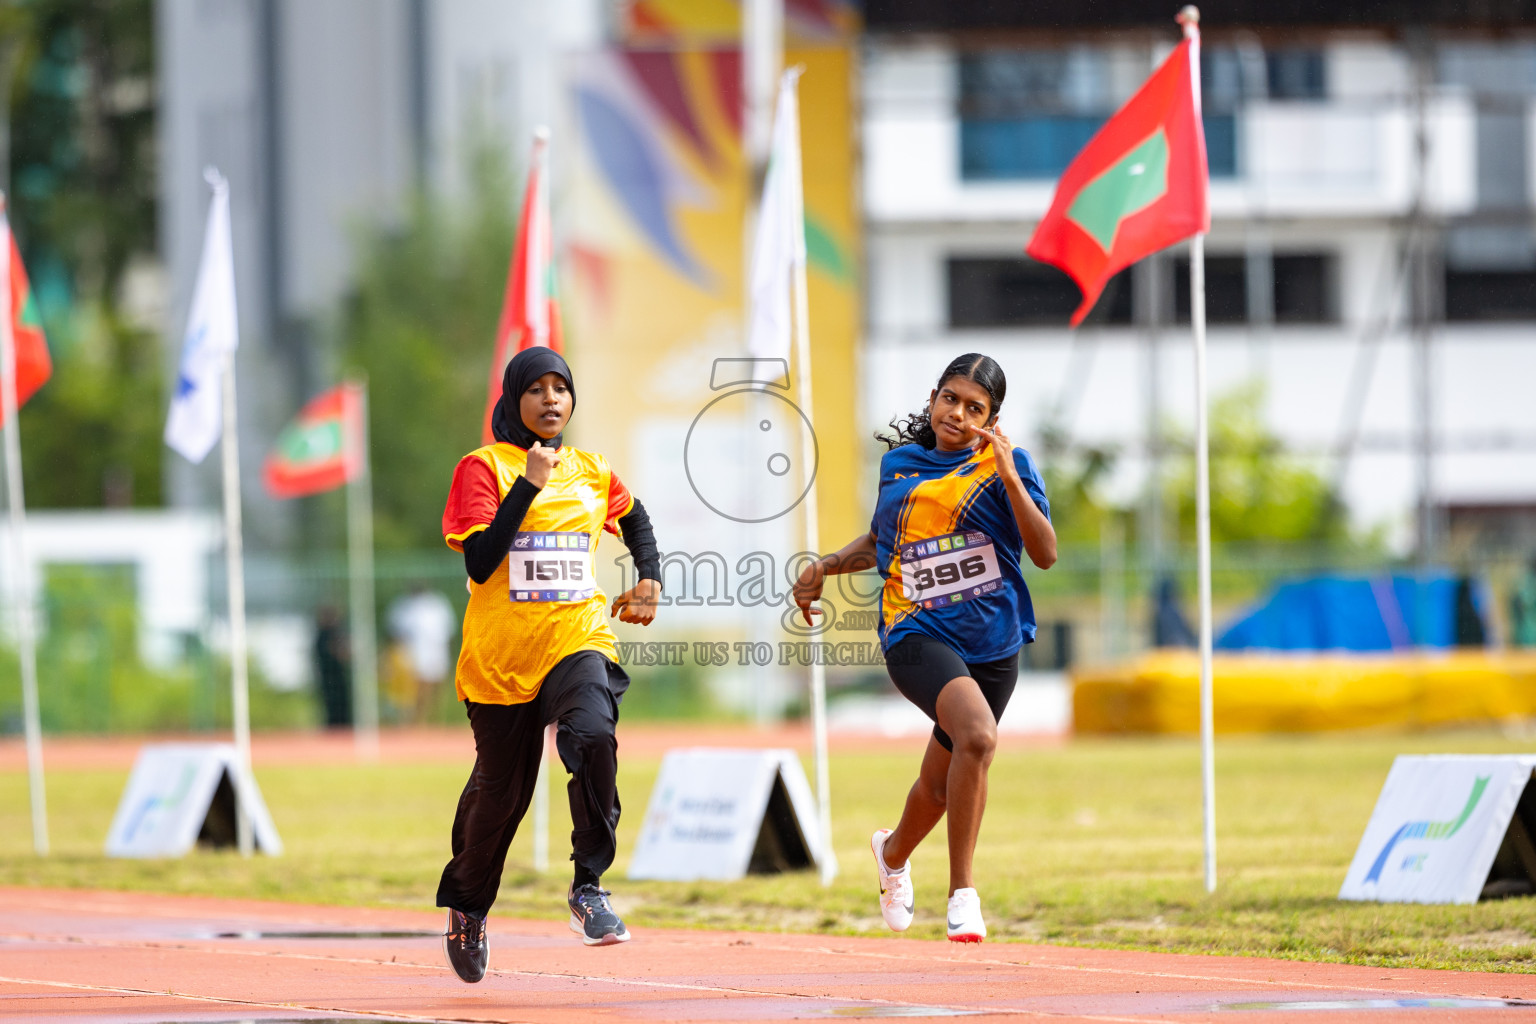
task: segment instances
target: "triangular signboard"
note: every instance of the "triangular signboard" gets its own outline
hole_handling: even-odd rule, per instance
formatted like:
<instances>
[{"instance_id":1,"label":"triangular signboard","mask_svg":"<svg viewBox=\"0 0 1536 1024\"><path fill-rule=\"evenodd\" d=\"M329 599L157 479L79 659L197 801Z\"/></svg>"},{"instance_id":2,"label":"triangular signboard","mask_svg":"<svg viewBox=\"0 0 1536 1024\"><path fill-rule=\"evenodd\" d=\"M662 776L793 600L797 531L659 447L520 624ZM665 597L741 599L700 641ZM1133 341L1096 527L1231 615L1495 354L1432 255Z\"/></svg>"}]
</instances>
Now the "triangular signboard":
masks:
<instances>
[{"instance_id":1,"label":"triangular signboard","mask_svg":"<svg viewBox=\"0 0 1536 1024\"><path fill-rule=\"evenodd\" d=\"M232 744L153 744L141 749L114 818L105 848L109 857L167 858L183 856L199 843L212 846L236 845L236 807L243 807L250 820L255 847L270 855L281 855L283 847L254 779L241 768Z\"/></svg>"},{"instance_id":2,"label":"triangular signboard","mask_svg":"<svg viewBox=\"0 0 1536 1024\"><path fill-rule=\"evenodd\" d=\"M731 880L749 873L767 873L816 867L820 848L813 796L797 756L791 750L728 750L697 748L667 752L648 806L629 871L631 879L692 880Z\"/></svg>"},{"instance_id":3,"label":"triangular signboard","mask_svg":"<svg viewBox=\"0 0 1536 1024\"><path fill-rule=\"evenodd\" d=\"M1386 902L1474 904L1479 899L1536 892L1536 849L1531 841L1536 829L1536 789L1531 785L1536 755L1477 756L1471 755L1402 756L1395 759L1339 894L1340 899Z\"/></svg>"}]
</instances>

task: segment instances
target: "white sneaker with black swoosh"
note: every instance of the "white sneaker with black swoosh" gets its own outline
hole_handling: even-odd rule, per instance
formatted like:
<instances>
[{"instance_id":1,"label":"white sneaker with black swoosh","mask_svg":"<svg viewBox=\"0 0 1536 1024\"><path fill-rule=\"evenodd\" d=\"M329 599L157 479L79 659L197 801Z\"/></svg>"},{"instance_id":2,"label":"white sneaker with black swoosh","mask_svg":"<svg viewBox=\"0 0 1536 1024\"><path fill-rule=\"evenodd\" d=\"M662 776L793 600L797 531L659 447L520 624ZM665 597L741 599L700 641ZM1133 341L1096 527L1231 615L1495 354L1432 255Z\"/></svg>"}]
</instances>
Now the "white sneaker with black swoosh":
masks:
<instances>
[{"instance_id":1,"label":"white sneaker with black swoosh","mask_svg":"<svg viewBox=\"0 0 1536 1024\"><path fill-rule=\"evenodd\" d=\"M947 936L950 941L959 942L981 942L988 933L981 913L979 897L974 888L960 888L949 898L947 913Z\"/></svg>"},{"instance_id":2,"label":"white sneaker with black swoosh","mask_svg":"<svg viewBox=\"0 0 1536 1024\"><path fill-rule=\"evenodd\" d=\"M892 930L899 932L907 930L913 919L914 902L910 862L898 872L889 870L883 858L883 846L893 830L881 829L872 834L871 847L876 860L880 894L879 901L883 919Z\"/></svg>"}]
</instances>

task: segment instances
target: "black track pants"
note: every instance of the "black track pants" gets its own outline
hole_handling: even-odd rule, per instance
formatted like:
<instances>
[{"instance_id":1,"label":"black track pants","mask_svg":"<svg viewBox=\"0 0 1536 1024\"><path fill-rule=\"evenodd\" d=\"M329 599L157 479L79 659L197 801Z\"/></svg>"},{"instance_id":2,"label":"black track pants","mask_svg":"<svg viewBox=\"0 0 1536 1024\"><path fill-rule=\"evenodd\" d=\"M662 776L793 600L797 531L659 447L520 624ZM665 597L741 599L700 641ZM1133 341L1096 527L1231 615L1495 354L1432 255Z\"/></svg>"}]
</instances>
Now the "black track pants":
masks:
<instances>
[{"instance_id":1,"label":"black track pants","mask_svg":"<svg viewBox=\"0 0 1536 1024\"><path fill-rule=\"evenodd\" d=\"M544 725L557 724L557 753L571 777L568 790L573 826L571 860L599 877L614 861L620 804L616 788L616 726L619 704L630 680L621 668L599 652L583 651L564 658L550 671L533 701L513 706L465 702L475 740L476 762L460 798L452 829L452 857L442 873L436 905L484 917L496 898L507 851L535 791Z\"/></svg>"}]
</instances>

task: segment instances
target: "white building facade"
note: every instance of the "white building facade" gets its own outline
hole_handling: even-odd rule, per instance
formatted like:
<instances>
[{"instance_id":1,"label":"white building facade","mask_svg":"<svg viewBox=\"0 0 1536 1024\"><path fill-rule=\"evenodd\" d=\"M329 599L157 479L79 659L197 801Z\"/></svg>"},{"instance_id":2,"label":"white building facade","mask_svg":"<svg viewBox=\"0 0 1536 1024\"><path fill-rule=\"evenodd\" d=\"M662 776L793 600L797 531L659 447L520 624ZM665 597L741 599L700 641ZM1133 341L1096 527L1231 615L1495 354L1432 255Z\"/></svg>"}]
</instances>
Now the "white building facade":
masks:
<instances>
[{"instance_id":1,"label":"white building facade","mask_svg":"<svg viewBox=\"0 0 1536 1024\"><path fill-rule=\"evenodd\" d=\"M1206 248L1211 388L1215 397L1256 378L1265 386L1264 418L1285 445L1334 479L1356 525L1385 525L1400 550L1417 543L1417 507L1427 486L1431 507L1536 503L1536 234L1532 234L1536 42L1514 38L1457 39L1432 34L1415 49L1387 31L1222 32L1208 23L1203 63L1213 225ZM1177 41L1177 31L1062 35L881 32L877 10L863 57L863 189L868 267L865 414L871 427L922 403L941 368L956 354L980 350L997 358L1009 376L1003 427L1030 447L1048 421L1073 443L1118 450L1109 498L1134 505L1146 485L1152 423L1192 424L1193 370L1189 333L1187 253L1126 272L1079 331L1065 327L1078 295L1067 277L1026 259L1022 250L1049 204L1056 178L1094 129L1130 95Z\"/></svg>"}]
</instances>

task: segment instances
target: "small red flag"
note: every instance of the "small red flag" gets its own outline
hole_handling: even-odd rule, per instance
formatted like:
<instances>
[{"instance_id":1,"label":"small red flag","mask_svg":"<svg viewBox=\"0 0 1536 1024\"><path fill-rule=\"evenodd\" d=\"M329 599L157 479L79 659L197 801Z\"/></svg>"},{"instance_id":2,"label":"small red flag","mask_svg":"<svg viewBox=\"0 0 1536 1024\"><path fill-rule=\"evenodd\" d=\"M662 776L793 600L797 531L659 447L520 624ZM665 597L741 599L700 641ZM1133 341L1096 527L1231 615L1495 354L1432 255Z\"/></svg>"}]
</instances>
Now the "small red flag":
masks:
<instances>
[{"instance_id":1,"label":"small red flag","mask_svg":"<svg viewBox=\"0 0 1536 1024\"><path fill-rule=\"evenodd\" d=\"M1210 228L1207 161L1199 97L1199 38L1195 36L1182 42L1136 93L1089 141L1062 175L1049 210L1039 224L1026 250L1031 257L1059 267L1076 281L1084 298L1070 321L1074 327L1088 314L1111 276L1144 257Z\"/></svg>"},{"instance_id":2,"label":"small red flag","mask_svg":"<svg viewBox=\"0 0 1536 1024\"><path fill-rule=\"evenodd\" d=\"M561 321L554 291L551 232L545 165L547 134L542 131L536 133L520 221L497 330L495 352L489 375L488 394L483 421L482 444L495 443L490 421L496 401L501 397L504 368L514 352L541 345L563 353Z\"/></svg>"},{"instance_id":3,"label":"small red flag","mask_svg":"<svg viewBox=\"0 0 1536 1024\"><path fill-rule=\"evenodd\" d=\"M17 401L19 409L51 377L52 364L40 315L14 236L6 218L4 228L10 250L9 258L10 278L9 285L12 335L15 350Z\"/></svg>"},{"instance_id":4,"label":"small red flag","mask_svg":"<svg viewBox=\"0 0 1536 1024\"><path fill-rule=\"evenodd\" d=\"M263 478L269 494L280 499L311 495L337 488L357 477L363 466L363 405L360 385L346 382L313 398L281 433L264 463Z\"/></svg>"}]
</instances>

